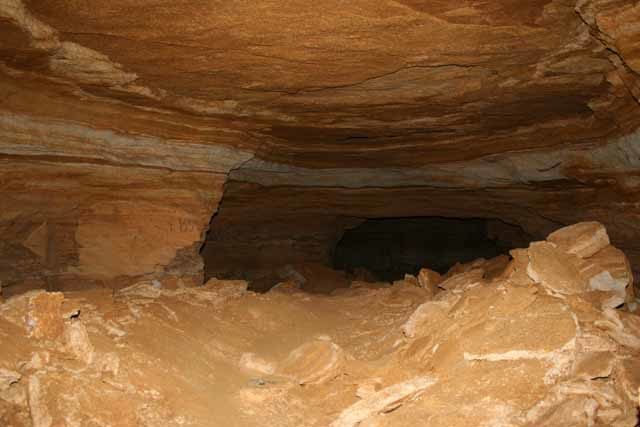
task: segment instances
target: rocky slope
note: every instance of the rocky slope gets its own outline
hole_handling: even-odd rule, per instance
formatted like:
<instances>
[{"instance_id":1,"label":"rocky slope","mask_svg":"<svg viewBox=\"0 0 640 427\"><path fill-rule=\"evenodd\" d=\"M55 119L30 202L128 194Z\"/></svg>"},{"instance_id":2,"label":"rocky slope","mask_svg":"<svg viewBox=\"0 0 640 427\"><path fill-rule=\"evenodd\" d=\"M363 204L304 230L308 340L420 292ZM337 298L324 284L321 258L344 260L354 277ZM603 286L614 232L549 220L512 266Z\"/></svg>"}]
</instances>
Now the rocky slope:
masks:
<instances>
[{"instance_id":1,"label":"rocky slope","mask_svg":"<svg viewBox=\"0 0 640 427\"><path fill-rule=\"evenodd\" d=\"M213 280L201 287L188 287L184 282L142 282L119 291L31 292L11 298L0 305L0 424L7 426L334 426L635 426L640 386L640 319L633 296L632 277L626 257L610 243L605 229L599 223L582 223L555 231L546 239L512 251L513 260L503 257L458 265L443 277L425 269L418 275L393 284L356 282L329 295L306 294L289 281L262 295L246 291L247 282Z\"/></svg>"}]
</instances>

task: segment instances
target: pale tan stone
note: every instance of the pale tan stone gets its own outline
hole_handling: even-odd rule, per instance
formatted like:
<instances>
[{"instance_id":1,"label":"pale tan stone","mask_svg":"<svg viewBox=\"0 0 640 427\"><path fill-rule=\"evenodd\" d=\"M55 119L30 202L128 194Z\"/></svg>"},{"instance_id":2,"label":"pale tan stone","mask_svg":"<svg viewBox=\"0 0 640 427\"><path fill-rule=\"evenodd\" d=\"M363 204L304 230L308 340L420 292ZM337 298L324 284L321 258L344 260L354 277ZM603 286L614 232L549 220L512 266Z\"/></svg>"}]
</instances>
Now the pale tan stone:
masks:
<instances>
[{"instance_id":1,"label":"pale tan stone","mask_svg":"<svg viewBox=\"0 0 640 427\"><path fill-rule=\"evenodd\" d=\"M428 291L431 295L435 295L438 291L438 286L442 281L442 277L439 273L434 271L427 268L422 268L419 272L418 276L419 286Z\"/></svg>"},{"instance_id":2,"label":"pale tan stone","mask_svg":"<svg viewBox=\"0 0 640 427\"><path fill-rule=\"evenodd\" d=\"M66 325L64 330L65 344L67 350L75 356L79 360L89 365L94 359L94 349L86 329L82 322L78 319L71 319L71 321Z\"/></svg>"},{"instance_id":3,"label":"pale tan stone","mask_svg":"<svg viewBox=\"0 0 640 427\"><path fill-rule=\"evenodd\" d=\"M328 381L340 374L345 358L343 350L336 344L329 339L321 338L307 343L293 350L285 360L278 366L278 373L292 378L300 384L316 384Z\"/></svg>"},{"instance_id":4,"label":"pale tan stone","mask_svg":"<svg viewBox=\"0 0 640 427\"><path fill-rule=\"evenodd\" d=\"M578 267L578 261L575 256L567 253L561 250L552 244L547 242L535 242L530 245L528 251L530 262L526 272L533 281L540 284L552 292L562 294L576 294L585 292L589 289Z\"/></svg>"},{"instance_id":5,"label":"pale tan stone","mask_svg":"<svg viewBox=\"0 0 640 427\"><path fill-rule=\"evenodd\" d=\"M37 339L43 339L56 340L62 336L64 328L62 309L62 303L64 299L63 293L37 292L29 300L29 310L26 315L28 328L31 336Z\"/></svg>"},{"instance_id":6,"label":"pale tan stone","mask_svg":"<svg viewBox=\"0 0 640 427\"><path fill-rule=\"evenodd\" d=\"M356 426L371 416L394 409L402 405L406 401L422 393L438 381L430 377L417 377L407 381L386 387L368 396L345 409L335 421L331 423L331 427L352 427Z\"/></svg>"},{"instance_id":7,"label":"pale tan stone","mask_svg":"<svg viewBox=\"0 0 640 427\"><path fill-rule=\"evenodd\" d=\"M584 258L590 257L602 249L609 245L610 241L605 226L598 222L581 222L557 230L547 236L547 241L554 243L557 247L566 252Z\"/></svg>"},{"instance_id":8,"label":"pale tan stone","mask_svg":"<svg viewBox=\"0 0 640 427\"><path fill-rule=\"evenodd\" d=\"M239 363L240 368L249 371L257 372L263 374L270 375L274 373L276 369L274 365L264 359L253 353L247 353L242 354L238 363Z\"/></svg>"}]
</instances>

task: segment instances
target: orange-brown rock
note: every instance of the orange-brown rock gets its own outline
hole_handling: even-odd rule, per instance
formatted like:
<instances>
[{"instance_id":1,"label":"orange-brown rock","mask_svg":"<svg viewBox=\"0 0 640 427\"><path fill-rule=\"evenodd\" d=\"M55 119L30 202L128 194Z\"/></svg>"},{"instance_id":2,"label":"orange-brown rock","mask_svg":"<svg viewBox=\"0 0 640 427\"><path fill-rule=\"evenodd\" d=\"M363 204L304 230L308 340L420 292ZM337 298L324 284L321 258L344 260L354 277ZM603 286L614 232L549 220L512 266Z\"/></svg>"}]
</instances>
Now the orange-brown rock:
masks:
<instances>
[{"instance_id":1,"label":"orange-brown rock","mask_svg":"<svg viewBox=\"0 0 640 427\"><path fill-rule=\"evenodd\" d=\"M206 286L167 288L158 280L144 281L116 292L101 290L54 293L39 291L9 298L0 305L0 424L22 426L95 425L221 425L233 427L272 426L454 426L500 425L515 426L629 426L637 422L640 348L640 317L625 307L605 307L588 292L572 294L545 291L544 284L514 280L513 271L477 282L473 276L452 290L441 289L435 297L415 284L343 288L333 294L268 292L263 294L246 291L247 282L211 280ZM56 348L46 336L31 334L24 316L36 296L39 309L59 308L68 336ZM504 261L480 259L460 266L450 280ZM609 246L583 261L616 260ZM600 263L613 272L618 263ZM541 242L534 243L524 252L536 251ZM522 261L522 253L514 250L515 259Z\"/></svg>"},{"instance_id":2,"label":"orange-brown rock","mask_svg":"<svg viewBox=\"0 0 640 427\"><path fill-rule=\"evenodd\" d=\"M637 198L639 190L637 145L639 120L638 6L628 0L551 1L516 4L503 0L487 4L476 2L332 2L315 5L274 0L254 4L131 2L6 0L0 3L0 178L2 194L0 201L0 278L6 287L18 287L26 280L42 280L48 289L75 289L88 284L118 288L140 280L180 274L202 283L203 268L198 252L229 177L237 183L225 189L225 205L207 238L219 246L204 253L225 253L207 277L238 271L235 252L264 263L326 262L327 254L344 229L366 217L397 215L431 215L504 218L538 239L559 226L593 219L607 225L612 242L626 251L635 269L640 257Z\"/></svg>"}]
</instances>

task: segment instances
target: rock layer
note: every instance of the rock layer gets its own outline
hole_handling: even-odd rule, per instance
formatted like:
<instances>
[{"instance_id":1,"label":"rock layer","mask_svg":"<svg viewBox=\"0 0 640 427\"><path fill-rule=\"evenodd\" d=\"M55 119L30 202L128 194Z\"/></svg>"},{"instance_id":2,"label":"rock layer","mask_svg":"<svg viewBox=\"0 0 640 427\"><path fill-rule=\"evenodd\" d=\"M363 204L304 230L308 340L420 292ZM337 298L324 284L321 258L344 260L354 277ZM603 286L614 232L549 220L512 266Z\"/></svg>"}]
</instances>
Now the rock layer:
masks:
<instances>
[{"instance_id":1,"label":"rock layer","mask_svg":"<svg viewBox=\"0 0 640 427\"><path fill-rule=\"evenodd\" d=\"M224 183L232 179L225 198L229 205L209 235L217 255L213 269L222 273L229 253L245 250L247 257L260 260L266 250L281 252L284 264L303 259L322 263L341 232L362 218L395 215L489 216L509 219L540 239L557 226L594 219L607 225L613 242L627 252L636 271L640 262L637 197L640 190L637 130L640 124L637 5L628 0L548 0L517 4L509 1L460 3L407 1L306 3L277 1L220 3L202 2L64 1L0 0L0 8L0 233L0 281L12 287L72 287L81 281L118 287L140 278L159 278L179 272L201 282L202 264L197 253L222 197ZM237 243L219 242L222 235L233 235ZM244 199L242 212L233 204ZM256 231L265 244L258 248ZM263 206L262 219L254 218Z\"/></svg>"}]
</instances>

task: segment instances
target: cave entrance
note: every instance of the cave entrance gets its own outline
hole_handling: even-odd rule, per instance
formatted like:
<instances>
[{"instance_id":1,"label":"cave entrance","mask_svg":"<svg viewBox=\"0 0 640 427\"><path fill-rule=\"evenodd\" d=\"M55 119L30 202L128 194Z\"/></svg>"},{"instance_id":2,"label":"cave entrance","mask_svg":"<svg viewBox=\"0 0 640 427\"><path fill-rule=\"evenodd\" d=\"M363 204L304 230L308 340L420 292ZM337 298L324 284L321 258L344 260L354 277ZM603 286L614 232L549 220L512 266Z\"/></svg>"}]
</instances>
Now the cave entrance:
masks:
<instances>
[{"instance_id":1,"label":"cave entrance","mask_svg":"<svg viewBox=\"0 0 640 427\"><path fill-rule=\"evenodd\" d=\"M527 237L520 227L508 224L496 219L471 218L415 217L368 219L354 228L347 230L337 244L333 253L333 268L355 274L363 269L373 274L378 280L389 281L401 279L405 273L417 274L420 269L426 267L444 274L456 262L468 262L478 258L490 258L506 252L520 243L520 240L526 241Z\"/></svg>"}]
</instances>

